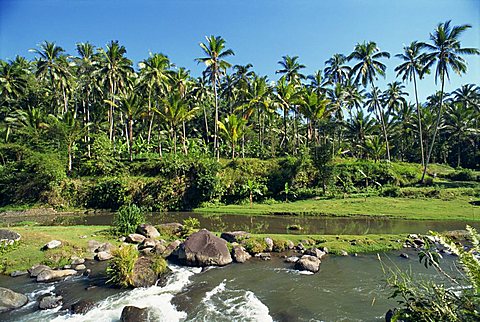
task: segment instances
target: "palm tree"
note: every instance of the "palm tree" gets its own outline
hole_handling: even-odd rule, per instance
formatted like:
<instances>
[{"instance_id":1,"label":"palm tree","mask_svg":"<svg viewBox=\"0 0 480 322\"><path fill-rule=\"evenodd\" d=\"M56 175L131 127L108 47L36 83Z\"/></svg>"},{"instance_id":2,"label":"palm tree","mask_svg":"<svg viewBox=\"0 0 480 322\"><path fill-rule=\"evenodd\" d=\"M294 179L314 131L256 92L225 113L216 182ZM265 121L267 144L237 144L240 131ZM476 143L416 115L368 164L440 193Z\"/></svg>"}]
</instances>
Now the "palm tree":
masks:
<instances>
[{"instance_id":1,"label":"palm tree","mask_svg":"<svg viewBox=\"0 0 480 322\"><path fill-rule=\"evenodd\" d=\"M390 54L386 52L380 51L375 42L370 42L372 41L356 45L353 52L348 57L348 61L353 60L360 61L351 69L351 75L355 77L354 80L355 84L361 83L365 88L370 84L373 90L374 86L374 82L377 78L377 74L385 77L386 66L377 59L384 58L390 58ZM387 146L387 155L388 161L390 161L390 157L387 137L385 120L382 113L381 118L381 124Z\"/></svg>"},{"instance_id":2,"label":"palm tree","mask_svg":"<svg viewBox=\"0 0 480 322\"><path fill-rule=\"evenodd\" d=\"M106 45L107 50L101 49L99 51L102 57L102 66L100 72L104 82L107 86L109 94L109 101L114 102L116 101L116 96L123 91L126 85L129 74L133 73L132 63L129 59L125 57L126 51L125 47L119 45L118 41L112 41ZM108 116L108 120L110 125L109 130L109 137L111 141L114 141L114 108L115 104L110 104Z\"/></svg>"},{"instance_id":3,"label":"palm tree","mask_svg":"<svg viewBox=\"0 0 480 322\"><path fill-rule=\"evenodd\" d=\"M419 135L421 157L422 167L425 163L425 156L423 138L421 119L422 119L420 112L420 106L418 98L417 81L416 76L418 75L419 79L422 79L425 72L423 62L423 54L421 54L421 49L423 48L423 44L416 41L414 41L409 45L404 47L404 53L396 54L395 56L403 60L403 63L396 67L395 70L397 73L397 77L401 76L404 82L413 80L416 104L417 115Z\"/></svg>"},{"instance_id":4,"label":"palm tree","mask_svg":"<svg viewBox=\"0 0 480 322\"><path fill-rule=\"evenodd\" d=\"M133 149L134 139L133 130L133 126L135 119L141 116L144 112L144 105L139 96L132 92L130 92L121 96L119 108L123 112L127 119L128 144L130 161L133 161Z\"/></svg>"},{"instance_id":5,"label":"palm tree","mask_svg":"<svg viewBox=\"0 0 480 322\"><path fill-rule=\"evenodd\" d=\"M440 122L442 115L442 110L444 91L445 78L449 79L449 73L450 69L459 75L465 73L467 69L466 61L460 55L467 55L480 54L479 50L475 48L462 48L458 38L468 29L471 28L471 25L450 26L451 20L439 24L434 32L430 34L430 39L433 44L423 43L422 46L430 53L426 53L424 60L426 69L436 64L435 71L435 83L440 77L441 86L438 111L432 139L430 143L422 176L421 182L423 182L432 153Z\"/></svg>"},{"instance_id":6,"label":"palm tree","mask_svg":"<svg viewBox=\"0 0 480 322\"><path fill-rule=\"evenodd\" d=\"M219 119L218 106L218 96L217 92L220 78L231 65L224 58L235 54L231 49L225 49L225 40L219 36L216 37L212 35L210 37L206 37L207 42L199 44L207 57L198 58L195 60L199 63L204 63L206 66L206 73L209 77L214 90L215 106L214 138L214 154L219 160L218 131L218 123Z\"/></svg>"},{"instance_id":7,"label":"palm tree","mask_svg":"<svg viewBox=\"0 0 480 322\"><path fill-rule=\"evenodd\" d=\"M327 66L324 71L326 77L330 83L335 84L339 83L344 84L349 78L351 71L351 67L344 65L348 58L341 54L334 54L331 58L324 62Z\"/></svg>"},{"instance_id":8,"label":"palm tree","mask_svg":"<svg viewBox=\"0 0 480 322\"><path fill-rule=\"evenodd\" d=\"M279 104L283 111L284 130L282 143L287 151L287 120L290 109L291 104L296 100L297 92L295 87L293 83L287 81L285 76L282 76L279 80L276 85L275 92L277 100Z\"/></svg>"},{"instance_id":9,"label":"palm tree","mask_svg":"<svg viewBox=\"0 0 480 322\"><path fill-rule=\"evenodd\" d=\"M148 114L150 119L147 136L147 144L150 143L154 118L154 114L152 112L152 96L155 95L156 99L156 105L158 108L158 103L165 94L167 90L169 81L170 81L172 73L169 69L172 66L167 56L156 53L154 54L150 54L150 57L139 63L141 81L146 87L148 94Z\"/></svg>"},{"instance_id":10,"label":"palm tree","mask_svg":"<svg viewBox=\"0 0 480 322\"><path fill-rule=\"evenodd\" d=\"M293 56L285 55L287 56L282 56L282 60L277 63L281 65L282 69L276 71L277 74L283 74L285 77L287 82L292 83L296 83L306 78L304 74L300 73L300 70L305 68L305 65L298 63L298 56Z\"/></svg>"},{"instance_id":11,"label":"palm tree","mask_svg":"<svg viewBox=\"0 0 480 322\"><path fill-rule=\"evenodd\" d=\"M0 106L3 106L3 103L8 103L13 102L23 96L27 88L27 78L28 70L24 69L13 62L8 63L0 60Z\"/></svg>"},{"instance_id":12,"label":"palm tree","mask_svg":"<svg viewBox=\"0 0 480 322\"><path fill-rule=\"evenodd\" d=\"M308 127L307 139L311 142L315 142L318 146L317 126L318 122L330 115L330 110L328 109L329 101L324 95L320 96L314 91L307 89L301 93L299 101L299 109L301 114L307 119Z\"/></svg>"},{"instance_id":13,"label":"palm tree","mask_svg":"<svg viewBox=\"0 0 480 322\"><path fill-rule=\"evenodd\" d=\"M318 97L319 96L326 94L326 89L324 86L325 84L323 80L322 72L321 70L317 70L314 74L307 77L310 81L311 83L307 86L314 89Z\"/></svg>"},{"instance_id":14,"label":"palm tree","mask_svg":"<svg viewBox=\"0 0 480 322\"><path fill-rule=\"evenodd\" d=\"M243 136L243 134L247 120L242 117L237 117L234 113L225 118L224 122L219 121L218 125L225 139L231 143L232 159L236 158L235 157L235 147L238 141L239 137Z\"/></svg>"},{"instance_id":15,"label":"palm tree","mask_svg":"<svg viewBox=\"0 0 480 322\"><path fill-rule=\"evenodd\" d=\"M47 80L50 86L50 90L52 94L51 107L53 112L55 112L55 102L57 98L57 87L61 88L64 99L64 105L63 112L66 112L67 108L67 103L65 91L66 91L66 80L71 76L66 59L62 59L64 51L62 47L58 46L53 42L43 41L45 42L39 45L40 49L32 49L32 51L40 56L37 62L36 76L41 79Z\"/></svg>"},{"instance_id":16,"label":"palm tree","mask_svg":"<svg viewBox=\"0 0 480 322\"><path fill-rule=\"evenodd\" d=\"M376 125L374 120L370 118L368 114L366 116L363 111L363 109L357 113L344 124L347 130L347 133L351 141L351 146L356 157L362 157L358 152L365 152L366 139L371 136L372 136L376 129Z\"/></svg>"}]
</instances>

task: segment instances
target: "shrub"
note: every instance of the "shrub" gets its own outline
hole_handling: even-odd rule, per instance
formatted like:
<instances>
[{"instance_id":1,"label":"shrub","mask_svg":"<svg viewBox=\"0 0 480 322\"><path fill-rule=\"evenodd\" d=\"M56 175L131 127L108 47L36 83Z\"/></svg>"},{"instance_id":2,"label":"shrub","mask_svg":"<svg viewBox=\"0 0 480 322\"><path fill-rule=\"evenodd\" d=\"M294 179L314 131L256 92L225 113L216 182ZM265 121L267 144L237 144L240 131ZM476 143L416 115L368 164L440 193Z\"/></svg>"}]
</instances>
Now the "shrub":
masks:
<instances>
[{"instance_id":1,"label":"shrub","mask_svg":"<svg viewBox=\"0 0 480 322\"><path fill-rule=\"evenodd\" d=\"M106 271L108 278L107 282L119 287L125 288L129 287L133 285L133 273L134 267L138 257L138 252L135 246L131 245L127 245L114 251L113 254L114 257L111 259Z\"/></svg>"},{"instance_id":2,"label":"shrub","mask_svg":"<svg viewBox=\"0 0 480 322\"><path fill-rule=\"evenodd\" d=\"M460 169L462 170L457 170L452 173L448 174L448 178L454 181L474 181L477 179L475 174L472 170L468 169Z\"/></svg>"},{"instance_id":3,"label":"shrub","mask_svg":"<svg viewBox=\"0 0 480 322\"><path fill-rule=\"evenodd\" d=\"M386 187L382 190L381 195L381 196L386 197L400 197L402 193L400 188L396 186L389 186L391 187Z\"/></svg>"},{"instance_id":4,"label":"shrub","mask_svg":"<svg viewBox=\"0 0 480 322\"><path fill-rule=\"evenodd\" d=\"M182 236L187 236L198 230L200 227L200 221L196 218L190 217L183 220Z\"/></svg>"},{"instance_id":5,"label":"shrub","mask_svg":"<svg viewBox=\"0 0 480 322\"><path fill-rule=\"evenodd\" d=\"M93 208L108 209L115 210L127 203L129 197L128 194L128 187L127 182L124 178L111 177L107 177L99 180L93 187L89 194L88 206Z\"/></svg>"},{"instance_id":6,"label":"shrub","mask_svg":"<svg viewBox=\"0 0 480 322\"><path fill-rule=\"evenodd\" d=\"M158 255L159 256L154 256L152 259L152 270L156 273L154 274L160 275L165 273L168 271L168 267L167 262L162 256Z\"/></svg>"},{"instance_id":7,"label":"shrub","mask_svg":"<svg viewBox=\"0 0 480 322\"><path fill-rule=\"evenodd\" d=\"M284 239L273 239L273 245L274 243L273 250L275 252L284 252L288 247L288 241Z\"/></svg>"},{"instance_id":8,"label":"shrub","mask_svg":"<svg viewBox=\"0 0 480 322\"><path fill-rule=\"evenodd\" d=\"M121 234L130 234L135 232L137 226L145 222L145 217L141 209L134 204L130 205L123 206L114 214L113 223L113 229L116 233Z\"/></svg>"},{"instance_id":9,"label":"shrub","mask_svg":"<svg viewBox=\"0 0 480 322\"><path fill-rule=\"evenodd\" d=\"M265 239L259 238L248 238L243 241L243 246L245 247L246 251L252 254L255 254L263 252L268 248L268 246L264 240Z\"/></svg>"}]
</instances>

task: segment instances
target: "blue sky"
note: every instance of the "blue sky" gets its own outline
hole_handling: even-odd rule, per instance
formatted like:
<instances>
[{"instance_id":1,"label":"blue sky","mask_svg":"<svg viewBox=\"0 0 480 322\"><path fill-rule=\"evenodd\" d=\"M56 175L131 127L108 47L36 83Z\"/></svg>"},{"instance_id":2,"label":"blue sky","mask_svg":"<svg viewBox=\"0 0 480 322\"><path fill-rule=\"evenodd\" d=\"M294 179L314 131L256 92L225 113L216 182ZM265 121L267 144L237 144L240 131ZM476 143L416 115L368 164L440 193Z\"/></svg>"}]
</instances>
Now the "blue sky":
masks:
<instances>
[{"instance_id":1,"label":"blue sky","mask_svg":"<svg viewBox=\"0 0 480 322\"><path fill-rule=\"evenodd\" d=\"M111 40L117 40L127 48L127 56L136 63L148 56L149 51L165 53L176 64L191 70L193 76L198 76L203 68L193 60L203 55L198 44L207 35L221 35L236 55L229 60L234 64L252 63L256 72L276 80L275 71L283 55L298 55L301 63L307 66L306 74L324 67L324 62L335 53L349 54L357 42L374 40L381 49L391 53L392 59L385 61L388 67L386 80L378 81L381 87L395 79L394 67L401 63L393 55L402 51L402 47L413 40L428 41L429 34L439 22L451 20L454 25L469 23L473 27L464 34L461 39L463 46L480 48L480 0L406 0L398 1L376 0L258 0L220 1L188 0L142 1L106 0L0 0L0 59L13 59L17 54L33 58L28 50L45 40L54 41L70 54L75 54L75 43L88 41L101 47ZM480 57L466 57L470 71L461 78L454 75L445 90L450 91L465 83L480 83ZM420 82L420 95L422 99L437 90L431 76Z\"/></svg>"}]
</instances>

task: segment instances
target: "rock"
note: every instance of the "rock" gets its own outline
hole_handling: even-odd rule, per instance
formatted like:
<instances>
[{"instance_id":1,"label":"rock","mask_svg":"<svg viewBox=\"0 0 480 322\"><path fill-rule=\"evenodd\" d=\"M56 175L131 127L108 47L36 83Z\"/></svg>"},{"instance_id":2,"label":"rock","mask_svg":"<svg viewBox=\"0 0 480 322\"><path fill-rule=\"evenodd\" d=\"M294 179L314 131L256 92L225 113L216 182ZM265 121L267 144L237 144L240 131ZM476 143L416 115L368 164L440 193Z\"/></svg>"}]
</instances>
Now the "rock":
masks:
<instances>
[{"instance_id":1,"label":"rock","mask_svg":"<svg viewBox=\"0 0 480 322\"><path fill-rule=\"evenodd\" d=\"M250 235L248 232L242 231L233 231L231 232L224 232L221 234L221 238L226 240L226 241L231 243L236 242L238 242L244 239L246 239L250 237Z\"/></svg>"},{"instance_id":2,"label":"rock","mask_svg":"<svg viewBox=\"0 0 480 322\"><path fill-rule=\"evenodd\" d=\"M137 227L136 232L146 237L147 238L153 238L151 239L157 238L161 235L160 234L156 228L154 226L146 224L142 224Z\"/></svg>"},{"instance_id":3,"label":"rock","mask_svg":"<svg viewBox=\"0 0 480 322\"><path fill-rule=\"evenodd\" d=\"M50 270L45 270L38 274L37 278L37 282L50 282L60 280L66 277L71 276L77 274L77 271L72 269L60 270L54 270L48 269Z\"/></svg>"},{"instance_id":4,"label":"rock","mask_svg":"<svg viewBox=\"0 0 480 322\"><path fill-rule=\"evenodd\" d=\"M245 251L244 247L243 247L239 245L234 245L232 251L232 256L236 263L243 263L252 257L251 256L249 253Z\"/></svg>"},{"instance_id":5,"label":"rock","mask_svg":"<svg viewBox=\"0 0 480 322\"><path fill-rule=\"evenodd\" d=\"M5 229L0 229L0 247L3 245L11 245L13 244L21 239L21 235L13 231Z\"/></svg>"},{"instance_id":6,"label":"rock","mask_svg":"<svg viewBox=\"0 0 480 322\"><path fill-rule=\"evenodd\" d=\"M37 277L41 272L45 270L49 270L52 269L48 266L44 265L35 265L28 270L30 277Z\"/></svg>"},{"instance_id":7,"label":"rock","mask_svg":"<svg viewBox=\"0 0 480 322\"><path fill-rule=\"evenodd\" d=\"M271 252L273 249L274 244L272 239L268 237L264 238L264 240L267 246L267 249L265 249L269 252Z\"/></svg>"},{"instance_id":8,"label":"rock","mask_svg":"<svg viewBox=\"0 0 480 322\"><path fill-rule=\"evenodd\" d=\"M319 249L326 253L327 255L329 252L329 251L327 247L320 247Z\"/></svg>"},{"instance_id":9,"label":"rock","mask_svg":"<svg viewBox=\"0 0 480 322\"><path fill-rule=\"evenodd\" d=\"M163 255L167 248L165 248L167 247L161 244L156 244L156 245L153 250L153 254L154 253L158 255Z\"/></svg>"},{"instance_id":10,"label":"rock","mask_svg":"<svg viewBox=\"0 0 480 322\"><path fill-rule=\"evenodd\" d=\"M156 226L157 229L161 234L166 235L175 235L181 233L183 230L183 225L179 223L164 223L166 224L161 224Z\"/></svg>"},{"instance_id":11,"label":"rock","mask_svg":"<svg viewBox=\"0 0 480 322\"><path fill-rule=\"evenodd\" d=\"M297 250L305 250L305 248L303 244L304 243L299 243L296 247Z\"/></svg>"},{"instance_id":12,"label":"rock","mask_svg":"<svg viewBox=\"0 0 480 322\"><path fill-rule=\"evenodd\" d=\"M150 238L145 238L142 243L138 246L138 249L141 250L147 248L153 248L157 245L156 244L155 240Z\"/></svg>"},{"instance_id":13,"label":"rock","mask_svg":"<svg viewBox=\"0 0 480 322\"><path fill-rule=\"evenodd\" d=\"M72 267L72 265L65 265L64 264L63 269L71 269Z\"/></svg>"},{"instance_id":14,"label":"rock","mask_svg":"<svg viewBox=\"0 0 480 322\"><path fill-rule=\"evenodd\" d=\"M294 243L290 240L287 240L286 244L287 248L288 249L290 250L295 248L295 247Z\"/></svg>"},{"instance_id":15,"label":"rock","mask_svg":"<svg viewBox=\"0 0 480 322\"><path fill-rule=\"evenodd\" d=\"M321 262L317 257L309 255L303 255L295 264L295 269L300 270L304 270L309 271L315 273L319 271L319 269Z\"/></svg>"},{"instance_id":16,"label":"rock","mask_svg":"<svg viewBox=\"0 0 480 322\"><path fill-rule=\"evenodd\" d=\"M83 273L82 275L85 276L89 276L91 273L92 272L91 269L86 269Z\"/></svg>"},{"instance_id":17,"label":"rock","mask_svg":"<svg viewBox=\"0 0 480 322\"><path fill-rule=\"evenodd\" d=\"M341 250L339 254L341 256L348 256L349 255L345 250Z\"/></svg>"},{"instance_id":18,"label":"rock","mask_svg":"<svg viewBox=\"0 0 480 322\"><path fill-rule=\"evenodd\" d=\"M163 251L162 256L165 258L169 257L174 251L176 251L181 244L181 241L177 240L174 241L167 245L166 249Z\"/></svg>"},{"instance_id":19,"label":"rock","mask_svg":"<svg viewBox=\"0 0 480 322\"><path fill-rule=\"evenodd\" d=\"M323 251L317 248L311 248L307 250L306 249L305 254L308 255L314 256L320 259L324 258L326 255L327 254Z\"/></svg>"},{"instance_id":20,"label":"rock","mask_svg":"<svg viewBox=\"0 0 480 322\"><path fill-rule=\"evenodd\" d=\"M72 257L74 258L71 258L71 265L78 265L83 264L85 263L85 259L76 257Z\"/></svg>"},{"instance_id":21,"label":"rock","mask_svg":"<svg viewBox=\"0 0 480 322\"><path fill-rule=\"evenodd\" d=\"M76 265L75 268L76 271L81 271L86 270L86 266L83 264L78 264L80 265Z\"/></svg>"},{"instance_id":22,"label":"rock","mask_svg":"<svg viewBox=\"0 0 480 322\"><path fill-rule=\"evenodd\" d=\"M299 257L293 256L289 257L288 256L285 260L286 263L296 263L299 259Z\"/></svg>"},{"instance_id":23,"label":"rock","mask_svg":"<svg viewBox=\"0 0 480 322\"><path fill-rule=\"evenodd\" d=\"M28 302L28 298L25 295L18 293L6 288L0 287L0 313L6 312L15 309L19 308L23 306Z\"/></svg>"},{"instance_id":24,"label":"rock","mask_svg":"<svg viewBox=\"0 0 480 322\"><path fill-rule=\"evenodd\" d=\"M70 312L73 314L84 314L88 312L94 305L94 302L91 301L87 299L83 299L75 303L70 306Z\"/></svg>"},{"instance_id":25,"label":"rock","mask_svg":"<svg viewBox=\"0 0 480 322\"><path fill-rule=\"evenodd\" d=\"M399 257L407 259L409 259L409 255L405 253L401 253L399 256Z\"/></svg>"},{"instance_id":26,"label":"rock","mask_svg":"<svg viewBox=\"0 0 480 322\"><path fill-rule=\"evenodd\" d=\"M385 321L387 322L391 322L395 314L396 310L397 309L389 309L386 314L385 317Z\"/></svg>"},{"instance_id":27,"label":"rock","mask_svg":"<svg viewBox=\"0 0 480 322\"><path fill-rule=\"evenodd\" d=\"M10 275L11 277L15 277L22 276L28 274L28 271L13 271Z\"/></svg>"},{"instance_id":28,"label":"rock","mask_svg":"<svg viewBox=\"0 0 480 322\"><path fill-rule=\"evenodd\" d=\"M422 239L418 238L416 239L414 239L413 242L416 247L423 247L425 243Z\"/></svg>"},{"instance_id":29,"label":"rock","mask_svg":"<svg viewBox=\"0 0 480 322\"><path fill-rule=\"evenodd\" d=\"M57 240L52 240L42 247L43 250L52 249L60 247L62 244L62 242Z\"/></svg>"},{"instance_id":30,"label":"rock","mask_svg":"<svg viewBox=\"0 0 480 322\"><path fill-rule=\"evenodd\" d=\"M125 241L129 243L139 244L143 242L146 238L145 236L139 234L133 233L135 234L130 234L127 236Z\"/></svg>"},{"instance_id":31,"label":"rock","mask_svg":"<svg viewBox=\"0 0 480 322\"><path fill-rule=\"evenodd\" d=\"M99 242L94 240L89 240L87 243L87 249L91 252L93 253L94 252L103 244Z\"/></svg>"},{"instance_id":32,"label":"rock","mask_svg":"<svg viewBox=\"0 0 480 322\"><path fill-rule=\"evenodd\" d=\"M255 257L259 258L263 260L270 260L271 258L271 254L269 253L257 253L256 255L255 253Z\"/></svg>"},{"instance_id":33,"label":"rock","mask_svg":"<svg viewBox=\"0 0 480 322\"><path fill-rule=\"evenodd\" d=\"M227 247L227 243L224 239L217 237L207 230L203 229L194 233L187 238L184 243L181 244L177 251L178 259L186 264L190 266L197 266L201 267L213 265L218 266L223 266L231 263L232 259Z\"/></svg>"},{"instance_id":34,"label":"rock","mask_svg":"<svg viewBox=\"0 0 480 322\"><path fill-rule=\"evenodd\" d=\"M42 298L41 299L39 303L39 309L43 310L48 309L52 309L57 307L61 305L63 300L63 297L61 296L50 295Z\"/></svg>"},{"instance_id":35,"label":"rock","mask_svg":"<svg viewBox=\"0 0 480 322\"><path fill-rule=\"evenodd\" d=\"M96 252L106 252L111 253L116 247L112 244L108 242L106 242L99 245L99 246L96 250Z\"/></svg>"},{"instance_id":36,"label":"rock","mask_svg":"<svg viewBox=\"0 0 480 322\"><path fill-rule=\"evenodd\" d=\"M99 261L103 261L111 259L114 256L109 252L103 251L96 254L95 259Z\"/></svg>"},{"instance_id":37,"label":"rock","mask_svg":"<svg viewBox=\"0 0 480 322\"><path fill-rule=\"evenodd\" d=\"M149 320L149 316L148 309L146 308L140 308L133 306L125 306L122 311L120 319L121 322L148 322Z\"/></svg>"},{"instance_id":38,"label":"rock","mask_svg":"<svg viewBox=\"0 0 480 322\"><path fill-rule=\"evenodd\" d=\"M152 269L153 265L153 258L143 256L138 258L134 265L132 276L132 287L149 287L155 285L160 277L166 275L166 272L160 276ZM170 270L168 268L167 273L170 273Z\"/></svg>"},{"instance_id":39,"label":"rock","mask_svg":"<svg viewBox=\"0 0 480 322\"><path fill-rule=\"evenodd\" d=\"M142 256L149 256L153 254L153 248L145 248L139 251Z\"/></svg>"}]
</instances>

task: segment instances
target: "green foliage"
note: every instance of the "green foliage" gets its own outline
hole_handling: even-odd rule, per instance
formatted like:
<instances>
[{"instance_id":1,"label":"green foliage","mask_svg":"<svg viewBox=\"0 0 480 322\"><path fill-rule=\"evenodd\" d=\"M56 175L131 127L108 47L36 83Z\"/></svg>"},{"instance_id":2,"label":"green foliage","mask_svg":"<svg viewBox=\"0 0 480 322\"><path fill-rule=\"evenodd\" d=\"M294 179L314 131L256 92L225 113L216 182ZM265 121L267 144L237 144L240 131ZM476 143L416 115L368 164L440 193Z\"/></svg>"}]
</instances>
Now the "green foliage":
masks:
<instances>
[{"instance_id":1,"label":"green foliage","mask_svg":"<svg viewBox=\"0 0 480 322\"><path fill-rule=\"evenodd\" d=\"M90 176L109 176L122 173L124 171L122 163L115 159L113 146L107 135L104 133L99 133L93 137L91 147L91 157L84 156L79 168L78 171L81 175Z\"/></svg>"},{"instance_id":2,"label":"green foliage","mask_svg":"<svg viewBox=\"0 0 480 322\"><path fill-rule=\"evenodd\" d=\"M168 272L168 266L167 262L162 256L158 255L152 257L152 262L151 267L152 269L155 273L157 275L166 274L164 273Z\"/></svg>"},{"instance_id":3,"label":"green foliage","mask_svg":"<svg viewBox=\"0 0 480 322\"><path fill-rule=\"evenodd\" d=\"M107 283L110 283L118 287L125 288L133 286L133 272L136 261L138 258L138 251L135 246L131 245L126 245L118 249L113 252L113 257L110 261L108 266L106 269L106 273L108 277Z\"/></svg>"},{"instance_id":4,"label":"green foliage","mask_svg":"<svg viewBox=\"0 0 480 322\"><path fill-rule=\"evenodd\" d=\"M312 162L318 173L320 180L323 192L325 194L328 186L330 185L334 175L334 167L332 163L332 148L331 144L325 144L320 146L315 146L312 150Z\"/></svg>"},{"instance_id":5,"label":"green foliage","mask_svg":"<svg viewBox=\"0 0 480 322\"><path fill-rule=\"evenodd\" d=\"M273 241L274 246L273 247L273 251L276 252L283 252L287 250L288 248L288 241L284 239L274 238Z\"/></svg>"},{"instance_id":6,"label":"green foliage","mask_svg":"<svg viewBox=\"0 0 480 322\"><path fill-rule=\"evenodd\" d=\"M255 254L263 252L267 249L268 249L268 246L263 238L249 238L242 241L242 245L245 247L246 251L252 254Z\"/></svg>"},{"instance_id":7,"label":"green foliage","mask_svg":"<svg viewBox=\"0 0 480 322\"><path fill-rule=\"evenodd\" d=\"M462 170L457 170L447 175L449 176L447 176L450 180L459 181L473 181L477 180L477 177L473 171L469 169L460 169Z\"/></svg>"},{"instance_id":8,"label":"green foliage","mask_svg":"<svg viewBox=\"0 0 480 322\"><path fill-rule=\"evenodd\" d=\"M399 197L401 194L401 190L399 187L395 186L387 186L389 187L385 187L382 189L381 196L388 197Z\"/></svg>"},{"instance_id":9,"label":"green foliage","mask_svg":"<svg viewBox=\"0 0 480 322\"><path fill-rule=\"evenodd\" d=\"M94 208L115 210L125 204L129 202L128 187L127 182L125 178L113 177L104 177L99 180L92 188L92 190L89 194L89 199L87 202L88 206Z\"/></svg>"},{"instance_id":10,"label":"green foliage","mask_svg":"<svg viewBox=\"0 0 480 322\"><path fill-rule=\"evenodd\" d=\"M145 217L142 210L134 204L130 205L125 205L119 208L119 210L114 214L113 221L113 230L118 234L122 234L124 235L134 233L138 225L145 223Z\"/></svg>"},{"instance_id":11,"label":"green foliage","mask_svg":"<svg viewBox=\"0 0 480 322\"><path fill-rule=\"evenodd\" d=\"M187 236L198 230L200 227L200 222L197 218L189 217L183 220L182 236Z\"/></svg>"},{"instance_id":12,"label":"green foliage","mask_svg":"<svg viewBox=\"0 0 480 322\"><path fill-rule=\"evenodd\" d=\"M462 269L466 274L460 279L450 277L440 266L439 262L441 258L430 239L424 238L426 246L420 253L419 259L428 267L433 266L441 276L446 277L455 287L447 287L431 281L418 280L409 273L399 273L390 269L387 281L394 291L391 297L398 298L399 308L395 311L394 321L478 321L480 317L480 261L476 255L480 250L480 236L474 228L467 226L468 238L472 246L467 250L443 235L435 233L431 233L438 237L439 243L457 255Z\"/></svg>"}]
</instances>

